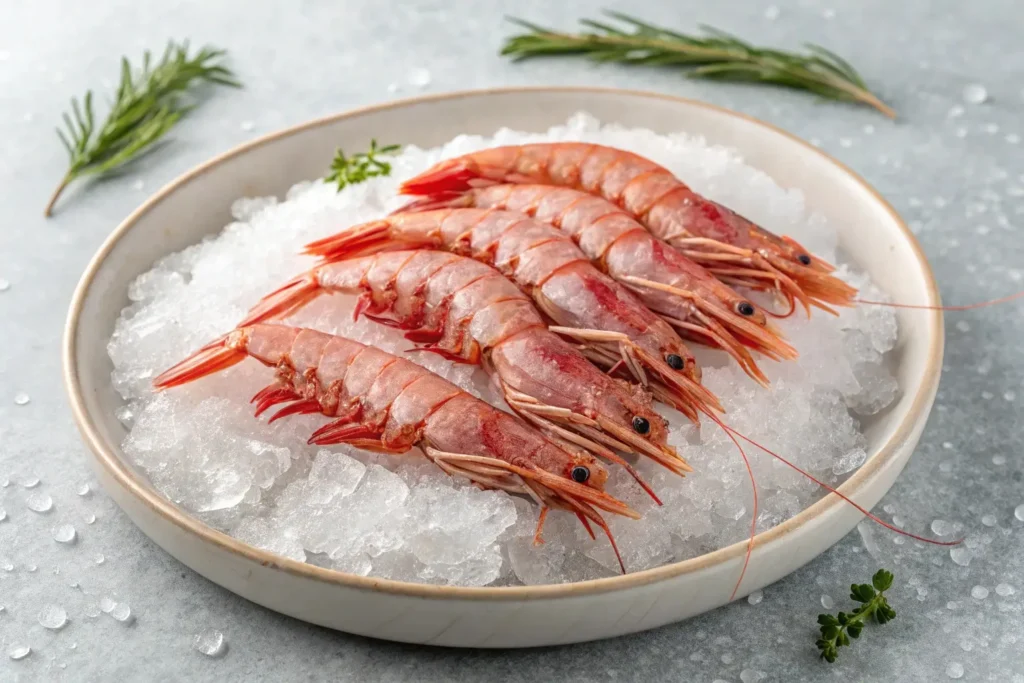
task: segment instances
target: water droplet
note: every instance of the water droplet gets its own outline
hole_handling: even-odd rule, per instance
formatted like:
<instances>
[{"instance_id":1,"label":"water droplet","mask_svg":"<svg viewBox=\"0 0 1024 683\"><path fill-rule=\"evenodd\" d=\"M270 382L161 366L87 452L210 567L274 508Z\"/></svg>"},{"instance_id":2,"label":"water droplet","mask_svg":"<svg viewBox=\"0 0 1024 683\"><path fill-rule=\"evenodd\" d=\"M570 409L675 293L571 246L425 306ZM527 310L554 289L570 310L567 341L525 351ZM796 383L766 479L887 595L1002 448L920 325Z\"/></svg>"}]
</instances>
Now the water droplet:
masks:
<instances>
[{"instance_id":1,"label":"water droplet","mask_svg":"<svg viewBox=\"0 0 1024 683\"><path fill-rule=\"evenodd\" d=\"M997 518L993 515L986 515L981 518L982 524L988 527L994 527L997 523Z\"/></svg>"},{"instance_id":2,"label":"water droplet","mask_svg":"<svg viewBox=\"0 0 1024 683\"><path fill-rule=\"evenodd\" d=\"M63 608L57 605L50 604L43 607L38 616L38 623L45 628L52 630L61 630L67 623L67 613Z\"/></svg>"},{"instance_id":3,"label":"water droplet","mask_svg":"<svg viewBox=\"0 0 1024 683\"><path fill-rule=\"evenodd\" d=\"M83 518L86 523L92 525L96 520L96 515L92 513L86 513Z\"/></svg>"},{"instance_id":4,"label":"water droplet","mask_svg":"<svg viewBox=\"0 0 1024 683\"><path fill-rule=\"evenodd\" d=\"M724 653L720 658L723 664L730 665L734 660L734 656L730 653Z\"/></svg>"},{"instance_id":5,"label":"water droplet","mask_svg":"<svg viewBox=\"0 0 1024 683\"><path fill-rule=\"evenodd\" d=\"M763 591L759 590L753 592L748 596L747 600L750 605L756 605L760 603L763 599Z\"/></svg>"},{"instance_id":6,"label":"water droplet","mask_svg":"<svg viewBox=\"0 0 1024 683\"><path fill-rule=\"evenodd\" d=\"M960 679L964 674L964 669L963 665L957 662L952 662L946 666L946 673L949 678L954 679Z\"/></svg>"},{"instance_id":7,"label":"water droplet","mask_svg":"<svg viewBox=\"0 0 1024 683\"><path fill-rule=\"evenodd\" d=\"M840 146L844 148L848 148L852 147L853 143L852 139L846 138L840 138L839 141Z\"/></svg>"},{"instance_id":8,"label":"water droplet","mask_svg":"<svg viewBox=\"0 0 1024 683\"><path fill-rule=\"evenodd\" d=\"M76 488L76 493L80 496L88 496L91 491L91 485L87 482L81 482Z\"/></svg>"},{"instance_id":9,"label":"water droplet","mask_svg":"<svg viewBox=\"0 0 1024 683\"><path fill-rule=\"evenodd\" d=\"M834 601L832 597L826 594L823 594L820 599L820 602L823 608L828 609L832 609L834 606Z\"/></svg>"},{"instance_id":10,"label":"water droplet","mask_svg":"<svg viewBox=\"0 0 1024 683\"><path fill-rule=\"evenodd\" d=\"M53 528L52 533L54 540L59 543L66 544L70 544L75 542L77 534L73 526L69 524L62 524Z\"/></svg>"},{"instance_id":11,"label":"water droplet","mask_svg":"<svg viewBox=\"0 0 1024 683\"><path fill-rule=\"evenodd\" d=\"M1020 521L1024 521L1024 503L1016 507L1014 511L1014 515L1016 519Z\"/></svg>"},{"instance_id":12,"label":"water droplet","mask_svg":"<svg viewBox=\"0 0 1024 683\"><path fill-rule=\"evenodd\" d=\"M138 179L132 183L131 188L136 191L140 191L144 189L144 180Z\"/></svg>"},{"instance_id":13,"label":"water droplet","mask_svg":"<svg viewBox=\"0 0 1024 683\"><path fill-rule=\"evenodd\" d=\"M904 526L904 521L901 517L894 515L892 518L892 524L897 527L902 529Z\"/></svg>"},{"instance_id":14,"label":"water droplet","mask_svg":"<svg viewBox=\"0 0 1024 683\"><path fill-rule=\"evenodd\" d=\"M942 447L947 450L952 450L953 446L952 442L946 441L942 443ZM958 325L958 329L962 329L959 327ZM969 330L969 326L966 328Z\"/></svg>"},{"instance_id":15,"label":"water droplet","mask_svg":"<svg viewBox=\"0 0 1024 683\"><path fill-rule=\"evenodd\" d=\"M771 5L765 9L764 13L764 17L769 20L772 21L776 20L780 15L780 8L774 5Z\"/></svg>"},{"instance_id":16,"label":"water droplet","mask_svg":"<svg viewBox=\"0 0 1024 683\"><path fill-rule=\"evenodd\" d=\"M387 87L387 92L390 93L394 93L398 91L399 87L400 86L396 83L390 83Z\"/></svg>"},{"instance_id":17,"label":"water droplet","mask_svg":"<svg viewBox=\"0 0 1024 683\"><path fill-rule=\"evenodd\" d=\"M995 590L997 594L1001 597L1007 597L1013 595L1016 591L1014 587L1005 583L1001 583L996 586Z\"/></svg>"},{"instance_id":18,"label":"water droplet","mask_svg":"<svg viewBox=\"0 0 1024 683\"><path fill-rule=\"evenodd\" d=\"M128 604L123 602L118 602L109 612L110 616L114 618L114 619L123 623L130 623L134 618Z\"/></svg>"},{"instance_id":19,"label":"water droplet","mask_svg":"<svg viewBox=\"0 0 1024 683\"><path fill-rule=\"evenodd\" d=\"M227 645L223 635L220 631L213 629L208 629L196 634L193 640L193 649L200 653L209 657L221 657L226 651Z\"/></svg>"},{"instance_id":20,"label":"water droplet","mask_svg":"<svg viewBox=\"0 0 1024 683\"><path fill-rule=\"evenodd\" d=\"M250 120L246 120L241 122L240 126L241 130L246 131L252 131L255 127L255 123Z\"/></svg>"},{"instance_id":21,"label":"water droplet","mask_svg":"<svg viewBox=\"0 0 1024 683\"><path fill-rule=\"evenodd\" d=\"M954 563L960 566L967 566L969 565L973 555L968 548L961 546L953 546L949 552L950 556Z\"/></svg>"},{"instance_id":22,"label":"water droplet","mask_svg":"<svg viewBox=\"0 0 1024 683\"><path fill-rule=\"evenodd\" d=\"M5 557L0 557L0 569L10 572L14 570L14 566L12 562Z\"/></svg>"},{"instance_id":23,"label":"water droplet","mask_svg":"<svg viewBox=\"0 0 1024 683\"><path fill-rule=\"evenodd\" d=\"M764 672L751 669L743 669L740 674L740 680L744 683L757 683L767 676Z\"/></svg>"},{"instance_id":24,"label":"water droplet","mask_svg":"<svg viewBox=\"0 0 1024 683\"><path fill-rule=\"evenodd\" d=\"M6 511L1 507L0 508L0 522L5 521L7 517Z\"/></svg>"},{"instance_id":25,"label":"water droplet","mask_svg":"<svg viewBox=\"0 0 1024 683\"><path fill-rule=\"evenodd\" d=\"M994 398L994 394L992 392L988 391L983 391L982 390L981 395L984 400L990 400Z\"/></svg>"},{"instance_id":26,"label":"water droplet","mask_svg":"<svg viewBox=\"0 0 1024 683\"><path fill-rule=\"evenodd\" d=\"M21 645L14 645L9 651L9 658L16 661L26 658L31 653L31 649L29 646Z\"/></svg>"},{"instance_id":27,"label":"water droplet","mask_svg":"<svg viewBox=\"0 0 1024 683\"><path fill-rule=\"evenodd\" d=\"M1007 460L1005 455L996 455L992 457L992 463L995 465L1001 465L1005 464Z\"/></svg>"},{"instance_id":28,"label":"water droplet","mask_svg":"<svg viewBox=\"0 0 1024 683\"><path fill-rule=\"evenodd\" d=\"M1016 397L1016 393L1012 390L1009 390L1004 393L1003 397L1006 401L1010 402L1014 401ZM1005 456L1004 459L1005 462Z\"/></svg>"},{"instance_id":29,"label":"water droplet","mask_svg":"<svg viewBox=\"0 0 1024 683\"><path fill-rule=\"evenodd\" d=\"M38 568L36 565L32 564L28 564L26 565L25 566L27 571L31 573L32 573L36 572Z\"/></svg>"},{"instance_id":30,"label":"water droplet","mask_svg":"<svg viewBox=\"0 0 1024 683\"><path fill-rule=\"evenodd\" d=\"M961 116L965 113L965 108L959 104L952 106L947 115L950 118L957 118Z\"/></svg>"},{"instance_id":31,"label":"water droplet","mask_svg":"<svg viewBox=\"0 0 1024 683\"><path fill-rule=\"evenodd\" d=\"M866 124L863 128L863 132L866 134L872 134L876 131L874 126L870 124Z\"/></svg>"},{"instance_id":32,"label":"water droplet","mask_svg":"<svg viewBox=\"0 0 1024 683\"><path fill-rule=\"evenodd\" d=\"M27 475L22 481L22 486L25 488L33 488L39 485L40 481L39 477L34 475Z\"/></svg>"},{"instance_id":33,"label":"water droplet","mask_svg":"<svg viewBox=\"0 0 1024 683\"><path fill-rule=\"evenodd\" d=\"M14 403L17 405L22 406L27 404L31 401L29 395L23 392L17 393L14 398Z\"/></svg>"},{"instance_id":34,"label":"water droplet","mask_svg":"<svg viewBox=\"0 0 1024 683\"><path fill-rule=\"evenodd\" d=\"M53 506L52 498L47 494L43 492L34 492L27 497L25 501L26 506L31 510L38 513L45 513L50 511Z\"/></svg>"},{"instance_id":35,"label":"water droplet","mask_svg":"<svg viewBox=\"0 0 1024 683\"><path fill-rule=\"evenodd\" d=\"M1006 135L1005 139L1008 144L1020 144L1021 139L1020 135L1013 133Z\"/></svg>"},{"instance_id":36,"label":"water droplet","mask_svg":"<svg viewBox=\"0 0 1024 683\"><path fill-rule=\"evenodd\" d=\"M952 526L949 522L939 519L935 519L931 524L931 530L937 535L942 536L952 533Z\"/></svg>"},{"instance_id":37,"label":"water droplet","mask_svg":"<svg viewBox=\"0 0 1024 683\"><path fill-rule=\"evenodd\" d=\"M7 279L0 278L0 292L6 291L10 288L11 284Z\"/></svg>"},{"instance_id":38,"label":"water droplet","mask_svg":"<svg viewBox=\"0 0 1024 683\"><path fill-rule=\"evenodd\" d=\"M108 597L101 598L99 605L100 609L105 613L110 613L114 608L117 604L117 602Z\"/></svg>"},{"instance_id":39,"label":"water droplet","mask_svg":"<svg viewBox=\"0 0 1024 683\"><path fill-rule=\"evenodd\" d=\"M988 123L990 124L985 124L982 128L985 132L990 134L994 134L999 132L999 128L998 124L992 123Z\"/></svg>"},{"instance_id":40,"label":"water droplet","mask_svg":"<svg viewBox=\"0 0 1024 683\"><path fill-rule=\"evenodd\" d=\"M100 565L104 563L105 559L104 555L100 554L97 554L95 558L95 564Z\"/></svg>"},{"instance_id":41,"label":"water droplet","mask_svg":"<svg viewBox=\"0 0 1024 683\"><path fill-rule=\"evenodd\" d=\"M413 86L419 88L423 88L427 86L431 83L431 75L430 71L424 68L416 68L411 71L408 78L408 82Z\"/></svg>"},{"instance_id":42,"label":"water droplet","mask_svg":"<svg viewBox=\"0 0 1024 683\"><path fill-rule=\"evenodd\" d=\"M91 604L86 607L85 612L86 616L90 618L96 618L100 613L100 607L94 604Z\"/></svg>"},{"instance_id":43,"label":"water droplet","mask_svg":"<svg viewBox=\"0 0 1024 683\"><path fill-rule=\"evenodd\" d=\"M962 650L966 651L970 651L973 649L973 645L970 641L966 640L962 640L959 645Z\"/></svg>"},{"instance_id":44,"label":"water droplet","mask_svg":"<svg viewBox=\"0 0 1024 683\"><path fill-rule=\"evenodd\" d=\"M988 94L987 90L983 85L975 83L967 85L963 90L963 97L964 101L970 104L982 104L988 100Z\"/></svg>"},{"instance_id":45,"label":"water droplet","mask_svg":"<svg viewBox=\"0 0 1024 683\"><path fill-rule=\"evenodd\" d=\"M979 585L975 586L971 589L971 596L978 600L984 600L989 594L989 589Z\"/></svg>"},{"instance_id":46,"label":"water droplet","mask_svg":"<svg viewBox=\"0 0 1024 683\"><path fill-rule=\"evenodd\" d=\"M958 608L959 606L958 602L952 601L948 601L946 604L946 608L950 610L954 610Z\"/></svg>"}]
</instances>

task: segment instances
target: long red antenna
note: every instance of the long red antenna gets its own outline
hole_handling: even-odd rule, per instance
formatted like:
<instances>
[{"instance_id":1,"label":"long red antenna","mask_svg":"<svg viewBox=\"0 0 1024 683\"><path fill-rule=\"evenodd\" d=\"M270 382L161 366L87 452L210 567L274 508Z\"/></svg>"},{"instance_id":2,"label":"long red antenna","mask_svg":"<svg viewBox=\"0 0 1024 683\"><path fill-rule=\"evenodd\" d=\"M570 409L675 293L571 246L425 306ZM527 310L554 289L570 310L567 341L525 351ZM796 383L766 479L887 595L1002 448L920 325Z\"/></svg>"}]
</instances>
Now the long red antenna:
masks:
<instances>
[{"instance_id":1,"label":"long red antenna","mask_svg":"<svg viewBox=\"0 0 1024 683\"><path fill-rule=\"evenodd\" d=\"M877 305L908 309L954 311L963 311L987 307L1004 303L1024 297L1024 290L1010 295L987 301L972 304L955 306L937 306L923 305L903 304L869 300L856 299L852 300L857 304Z\"/></svg>"}]
</instances>

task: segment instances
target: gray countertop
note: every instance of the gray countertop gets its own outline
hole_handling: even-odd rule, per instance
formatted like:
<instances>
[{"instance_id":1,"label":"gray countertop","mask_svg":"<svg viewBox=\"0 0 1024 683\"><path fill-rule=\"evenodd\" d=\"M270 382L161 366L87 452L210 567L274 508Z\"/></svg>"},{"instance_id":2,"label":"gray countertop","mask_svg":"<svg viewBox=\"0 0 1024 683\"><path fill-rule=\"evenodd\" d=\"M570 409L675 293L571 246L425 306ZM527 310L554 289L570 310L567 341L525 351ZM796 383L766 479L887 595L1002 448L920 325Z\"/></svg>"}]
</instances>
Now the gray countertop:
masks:
<instances>
[{"instance_id":1,"label":"gray countertop","mask_svg":"<svg viewBox=\"0 0 1024 683\"><path fill-rule=\"evenodd\" d=\"M602 3L594 1L486 3L452 0L391 3L346 0L289 2L163 2L5 2L0 23L0 281L0 345L0 485L0 509L0 680L448 680L626 680L731 681L772 680L937 681L962 669L964 681L1024 681L1024 524L1013 513L1024 501L1020 437L1024 399L1024 303L947 315L946 367L937 404L917 452L878 512L921 534L937 519L962 524L969 561L874 529L869 543L856 531L806 567L765 590L760 604L737 603L681 624L605 642L530 651L452 651L374 641L316 628L254 606L194 574L146 539L99 489L80 497L77 488L92 478L60 384L60 336L70 294L87 261L113 227L151 192L199 162L262 133L346 109L417 93L512 84L589 84L653 90L702 99L756 116L810 139L867 178L909 221L931 260L947 303L968 303L1024 288L1024 145L1021 10L1016 0L990 0L970 6L950 0L831 2L780 0L775 4L637 0L617 7L680 28L708 22L758 42L790 47L811 40L847 56L902 116L896 124L865 108L819 102L805 95L772 89L686 81L671 71L597 67L576 61L543 61L514 65L496 56L506 12L568 28L576 17L596 15ZM174 133L174 142L125 176L70 191L49 222L40 213L66 162L53 128L69 97L90 88L109 91L119 57L162 46L168 36L227 47L246 89L216 94ZM867 580L881 563L896 572L894 623L870 629L832 665L818 661L813 643L824 595L848 609L847 584ZM209 659L190 649L194 634L210 626L224 632L229 649L221 659ZM71 621L57 633L39 627L36 615L48 602L63 605ZM127 625L93 610L102 596L130 604L134 620ZM78 529L78 543L67 547L52 540L51 528L67 520ZM52 497L55 508L45 515L27 510L24 498L39 491ZM965 103L963 89L983 83L991 98L983 104ZM30 657L12 662L7 651L18 642L32 645ZM417 66L430 70L426 87L409 83ZM21 484L34 475L42 481L31 490ZM987 588L987 598L971 597L975 586Z\"/></svg>"}]
</instances>

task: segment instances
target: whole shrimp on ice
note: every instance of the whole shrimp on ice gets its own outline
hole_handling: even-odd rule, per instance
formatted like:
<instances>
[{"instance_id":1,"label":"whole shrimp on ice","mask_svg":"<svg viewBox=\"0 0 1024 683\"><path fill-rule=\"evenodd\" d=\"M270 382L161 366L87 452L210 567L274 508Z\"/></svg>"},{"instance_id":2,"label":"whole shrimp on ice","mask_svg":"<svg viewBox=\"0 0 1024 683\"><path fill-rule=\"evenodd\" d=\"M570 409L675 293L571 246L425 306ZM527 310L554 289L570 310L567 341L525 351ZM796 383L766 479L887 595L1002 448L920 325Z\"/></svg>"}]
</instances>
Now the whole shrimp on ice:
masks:
<instances>
[{"instance_id":1,"label":"whole shrimp on ice","mask_svg":"<svg viewBox=\"0 0 1024 683\"><path fill-rule=\"evenodd\" d=\"M605 198L631 213L657 237L668 242L705 267L725 283L775 291L787 300L791 314L798 300L809 313L812 305L834 313L831 306L850 306L857 290L830 274L835 267L812 255L792 238L779 237L725 207L694 192L667 169L639 155L606 146L577 142L531 144L491 148L444 161L402 184L402 193L420 195L463 190L495 183L538 183L576 188Z\"/></svg>"},{"instance_id":2,"label":"whole shrimp on ice","mask_svg":"<svg viewBox=\"0 0 1024 683\"><path fill-rule=\"evenodd\" d=\"M292 280L257 304L241 324L248 325L289 315L324 293L359 295L354 314L406 331L406 338L421 345L420 350L432 351L457 362L482 365L495 380L510 408L557 441L569 441L625 467L656 501L656 496L631 466L609 449L647 456L679 475L693 470L666 442L666 423L652 408L650 395L637 386L603 373L575 348L550 331L528 297L494 268L478 261L447 252L420 250L389 252L320 265Z\"/></svg>"},{"instance_id":3,"label":"whole shrimp on ice","mask_svg":"<svg viewBox=\"0 0 1024 683\"><path fill-rule=\"evenodd\" d=\"M627 212L603 198L569 188L546 185L506 184L432 196L413 202L398 211L429 210L444 207L488 208L520 212L566 231L593 263L616 280L630 287L647 307L658 313L686 339L719 348L730 354L748 375L767 386L767 379L748 350L748 346L775 360L796 358L796 351L769 328L764 311L719 281L702 267L654 237Z\"/></svg>"},{"instance_id":4,"label":"whole shrimp on ice","mask_svg":"<svg viewBox=\"0 0 1024 683\"><path fill-rule=\"evenodd\" d=\"M613 371L624 367L637 381L648 386L655 397L669 404L696 421L698 411L711 415L722 409L714 395L699 383L700 371L691 352L666 322L646 308L631 292L596 269L565 233L518 213L478 209L449 209L396 215L352 228L308 245L305 252L333 261L385 251L414 248L446 249L493 265L533 298L539 310L557 323L553 330L580 343L586 356L596 363Z\"/></svg>"},{"instance_id":5,"label":"whole shrimp on ice","mask_svg":"<svg viewBox=\"0 0 1024 683\"><path fill-rule=\"evenodd\" d=\"M604 530L615 549L614 540L599 510L639 519L639 515L624 503L602 491L609 472L590 454L565 450L518 419L474 397L421 366L351 340L307 329L259 324L235 329L158 376L153 383L159 389L182 385L227 368L251 357L276 370L276 381L254 396L257 416L275 404L290 403L269 420L292 414L320 413L334 419L313 433L308 442L321 445L344 443L372 451L399 454L418 446L426 457L452 476L464 476L484 489L497 489L529 495L542 506L535 538L539 542L547 510L554 508L574 512L589 532L591 520Z\"/></svg>"}]
</instances>

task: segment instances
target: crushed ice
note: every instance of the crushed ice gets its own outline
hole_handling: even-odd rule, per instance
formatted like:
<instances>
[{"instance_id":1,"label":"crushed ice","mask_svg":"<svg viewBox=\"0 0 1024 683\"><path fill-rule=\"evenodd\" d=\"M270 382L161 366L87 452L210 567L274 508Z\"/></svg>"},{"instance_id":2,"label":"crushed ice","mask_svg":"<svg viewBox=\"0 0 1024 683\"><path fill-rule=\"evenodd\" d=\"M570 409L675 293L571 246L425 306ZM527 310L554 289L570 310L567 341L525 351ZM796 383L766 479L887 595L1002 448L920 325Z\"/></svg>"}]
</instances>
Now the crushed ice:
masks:
<instances>
[{"instance_id":1,"label":"crushed ice","mask_svg":"<svg viewBox=\"0 0 1024 683\"><path fill-rule=\"evenodd\" d=\"M778 233L790 235L827 260L841 263L837 274L875 300L886 297L865 276L839 259L836 231L821 216L809 213L799 190L784 190L732 151L689 136L605 126L583 114L543 135L501 130L492 138L464 135L437 149L406 148L393 162L394 174L337 191L322 182L299 183L282 202L272 198L241 198L231 207L234 220L221 234L166 257L130 285L129 299L108 345L114 386L127 403L117 416L128 431L123 450L166 497L214 527L281 556L358 574L428 583L466 585L555 583L614 575L618 566L606 540L592 541L573 516L556 512L549 516L544 546L533 545L537 507L501 492L484 492L447 476L415 454L385 457L342 446L323 451L306 445L307 436L324 421L320 416L291 417L271 425L253 418L249 398L273 379L264 367L248 362L194 384L153 396L151 378L223 332L263 296L313 263L297 254L302 245L346 226L374 219L402 204L396 193L398 183L441 159L494 145L547 140L589 140L635 151L669 167L698 191L721 201ZM897 340L896 316L886 306L844 309L839 316L792 317L777 323L802 355L798 363L762 363L773 390L760 389L718 353L697 349L707 386L719 396L733 427L781 453L822 480L834 485L857 469L869 455L859 419L885 410L900 394L885 357ZM613 469L608 489L645 515L642 521L608 518L628 569L636 571L695 556L746 538L752 510L749 480L731 441L708 425L699 431L675 419L669 440L681 449L697 472L683 480L642 461L639 468L666 504L657 509L621 470ZM823 495L812 483L752 448L748 450L761 498L757 527L762 530L786 520ZM351 323L352 299L328 296L289 319L289 323L341 334L388 351L401 353L410 346L399 333L364 319ZM425 353L410 357L484 400L501 405L482 371Z\"/></svg>"}]
</instances>

